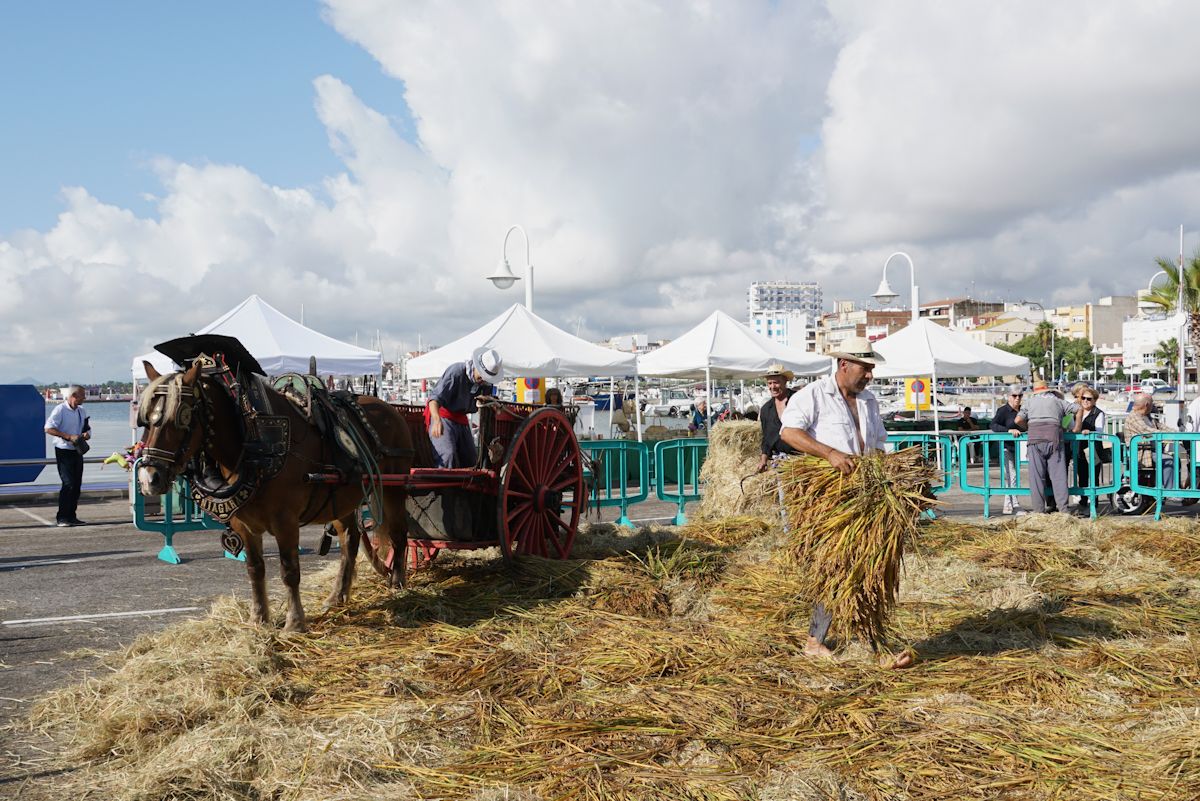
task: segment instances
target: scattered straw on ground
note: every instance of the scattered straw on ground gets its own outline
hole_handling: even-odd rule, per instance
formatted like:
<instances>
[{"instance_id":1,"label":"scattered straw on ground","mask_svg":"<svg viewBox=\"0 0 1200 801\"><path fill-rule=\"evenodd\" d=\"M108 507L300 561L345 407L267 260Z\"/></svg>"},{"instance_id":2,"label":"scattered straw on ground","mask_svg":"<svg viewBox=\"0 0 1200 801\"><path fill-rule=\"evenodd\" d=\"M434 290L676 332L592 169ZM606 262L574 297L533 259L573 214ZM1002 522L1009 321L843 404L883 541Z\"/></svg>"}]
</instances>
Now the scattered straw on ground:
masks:
<instances>
[{"instance_id":1,"label":"scattered straw on ground","mask_svg":"<svg viewBox=\"0 0 1200 801\"><path fill-rule=\"evenodd\" d=\"M242 606L223 602L201 619L172 626L109 658L110 672L44 697L29 723L53 739L62 768L8 787L17 798L364 801L368 799L758 799L1188 799L1200 797L1200 584L1195 567L1194 528L1150 521L1085 523L1054 515L994 525L924 524L907 561L894 619L920 658L909 671L883 671L860 645L821 662L801 654L808 610L797 603L798 578L784 558L781 532L748 522L624 533L607 525L580 534L579 557L568 561L523 560L513 565L476 556L443 555L398 595L365 576L348 608L312 619L311 633L292 637L251 625ZM305 578L306 601L314 611L332 575Z\"/></svg>"}]
</instances>

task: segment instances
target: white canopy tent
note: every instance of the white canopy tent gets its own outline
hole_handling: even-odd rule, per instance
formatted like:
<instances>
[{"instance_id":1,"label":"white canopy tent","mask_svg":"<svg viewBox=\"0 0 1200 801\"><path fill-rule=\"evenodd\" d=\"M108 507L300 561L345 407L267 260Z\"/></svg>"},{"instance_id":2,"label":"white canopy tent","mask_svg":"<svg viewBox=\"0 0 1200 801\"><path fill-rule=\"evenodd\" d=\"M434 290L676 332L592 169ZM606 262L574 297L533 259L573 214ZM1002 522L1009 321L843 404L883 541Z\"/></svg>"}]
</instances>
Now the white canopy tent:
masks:
<instances>
[{"instance_id":1,"label":"white canopy tent","mask_svg":"<svg viewBox=\"0 0 1200 801\"><path fill-rule=\"evenodd\" d=\"M666 345L638 358L638 376L652 376L705 379L707 394L712 397L712 379L743 379L760 377L772 364L780 364L800 375L820 375L830 370L830 359L826 356L786 347L754 332L727 314L718 310L694 327Z\"/></svg>"},{"instance_id":2,"label":"white canopy tent","mask_svg":"<svg viewBox=\"0 0 1200 801\"><path fill-rule=\"evenodd\" d=\"M256 359L269 375L308 371L310 357L316 357L319 373L330 375L379 375L382 365L382 353L339 341L303 325L280 312L256 295L252 295L239 305L195 333L200 334L221 334L236 337ZM148 361L163 373L178 369L169 358L155 351L133 358L131 368L134 381L146 380L143 360Z\"/></svg>"},{"instance_id":3,"label":"white canopy tent","mask_svg":"<svg viewBox=\"0 0 1200 801\"><path fill-rule=\"evenodd\" d=\"M546 377L609 376L611 394L615 377L635 374L636 355L594 344L563 331L530 311L522 304L513 304L506 311L474 331L442 347L408 361L407 375L408 379L439 378L452 363L468 360L477 347L490 347L496 349L503 360L503 374L508 376ZM609 430L612 425L614 408L610 393L609 415Z\"/></svg>"},{"instance_id":4,"label":"white canopy tent","mask_svg":"<svg viewBox=\"0 0 1200 801\"><path fill-rule=\"evenodd\" d=\"M1023 376L1031 372L1028 358L1007 352L984 344L967 335L922 318L891 335L874 343L875 350L886 360L886 364L875 367L874 378L930 376L936 407L936 389L939 378L1019 375ZM941 431L934 413L935 432Z\"/></svg>"},{"instance_id":5,"label":"white canopy tent","mask_svg":"<svg viewBox=\"0 0 1200 801\"><path fill-rule=\"evenodd\" d=\"M408 379L439 378L452 363L468 360L477 347L490 347L496 349L503 360L503 374L509 376L566 377L597 375L608 376L633 375L637 366L634 354L599 346L563 331L530 311L522 304L514 304L504 312L474 331L444 346L409 361L407 367Z\"/></svg>"}]
</instances>

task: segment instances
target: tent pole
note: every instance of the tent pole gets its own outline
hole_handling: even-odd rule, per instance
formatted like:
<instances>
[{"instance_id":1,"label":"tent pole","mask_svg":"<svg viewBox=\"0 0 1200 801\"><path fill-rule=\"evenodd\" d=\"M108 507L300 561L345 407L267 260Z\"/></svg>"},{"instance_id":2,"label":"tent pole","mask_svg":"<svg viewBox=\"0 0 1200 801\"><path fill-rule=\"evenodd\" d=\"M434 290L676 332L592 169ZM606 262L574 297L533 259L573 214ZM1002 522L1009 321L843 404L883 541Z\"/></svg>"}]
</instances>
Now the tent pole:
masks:
<instances>
[{"instance_id":1,"label":"tent pole","mask_svg":"<svg viewBox=\"0 0 1200 801\"><path fill-rule=\"evenodd\" d=\"M706 366L705 370L706 382L706 410L705 414L706 436L711 433L711 417L713 405L712 389L711 370L710 366Z\"/></svg>"},{"instance_id":2,"label":"tent pole","mask_svg":"<svg viewBox=\"0 0 1200 801\"><path fill-rule=\"evenodd\" d=\"M608 424L607 434L606 439L612 438L612 432L615 398L615 376L610 376L610 390Z\"/></svg>"},{"instance_id":3,"label":"tent pole","mask_svg":"<svg viewBox=\"0 0 1200 801\"><path fill-rule=\"evenodd\" d=\"M743 378L740 383L739 410L738 408L739 413L744 413L745 409L745 381Z\"/></svg>"},{"instance_id":4,"label":"tent pole","mask_svg":"<svg viewBox=\"0 0 1200 801\"><path fill-rule=\"evenodd\" d=\"M640 378L636 373L634 377L635 403L635 416L637 432L637 439L639 443L643 441L643 420L640 399Z\"/></svg>"}]
</instances>

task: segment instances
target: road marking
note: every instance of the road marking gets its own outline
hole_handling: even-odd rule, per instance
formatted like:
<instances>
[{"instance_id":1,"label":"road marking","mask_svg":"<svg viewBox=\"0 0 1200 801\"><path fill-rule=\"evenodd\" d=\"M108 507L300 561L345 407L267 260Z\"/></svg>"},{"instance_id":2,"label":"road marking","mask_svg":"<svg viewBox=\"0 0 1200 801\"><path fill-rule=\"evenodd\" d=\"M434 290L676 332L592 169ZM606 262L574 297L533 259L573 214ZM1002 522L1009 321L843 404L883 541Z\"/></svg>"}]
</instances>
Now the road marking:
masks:
<instances>
[{"instance_id":1,"label":"road marking","mask_svg":"<svg viewBox=\"0 0 1200 801\"><path fill-rule=\"evenodd\" d=\"M56 524L43 517L35 514L23 508L16 506L9 507L12 508L20 512L30 518L47 526L52 527Z\"/></svg>"},{"instance_id":2,"label":"road marking","mask_svg":"<svg viewBox=\"0 0 1200 801\"><path fill-rule=\"evenodd\" d=\"M77 563L83 561L82 559L44 559L42 560L32 560L21 562L0 562L0 570L6 570L21 569L31 567L38 567L51 565Z\"/></svg>"},{"instance_id":3,"label":"road marking","mask_svg":"<svg viewBox=\"0 0 1200 801\"><path fill-rule=\"evenodd\" d=\"M186 612L200 611L201 607L186 607L155 609L124 612L89 614L69 616L10 620L0 621L0 625L26 625L53 624L111 618L159 615Z\"/></svg>"}]
</instances>

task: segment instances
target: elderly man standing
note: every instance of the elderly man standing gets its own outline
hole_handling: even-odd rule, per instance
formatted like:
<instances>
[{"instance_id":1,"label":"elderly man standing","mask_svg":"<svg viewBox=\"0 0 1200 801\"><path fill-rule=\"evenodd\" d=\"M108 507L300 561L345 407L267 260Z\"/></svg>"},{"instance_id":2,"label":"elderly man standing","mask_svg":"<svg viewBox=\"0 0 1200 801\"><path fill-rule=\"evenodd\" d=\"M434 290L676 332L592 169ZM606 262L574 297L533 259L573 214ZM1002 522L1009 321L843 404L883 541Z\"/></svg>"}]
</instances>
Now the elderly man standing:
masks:
<instances>
[{"instance_id":1,"label":"elderly man standing","mask_svg":"<svg viewBox=\"0 0 1200 801\"><path fill-rule=\"evenodd\" d=\"M844 342L841 350L828 353L837 364L831 375L809 384L794 394L789 401L782 417L781 439L798 452L824 458L831 466L847 474L853 471L857 457L872 451L882 451L887 439L877 400L866 388L873 376L873 368L884 361L874 350L871 341L863 337L852 337ZM822 603L814 606L804 653L810 656L830 657L832 652L824 641L833 619ZM890 667L902 668L912 664L912 656L906 653L891 661Z\"/></svg>"},{"instance_id":2,"label":"elderly man standing","mask_svg":"<svg viewBox=\"0 0 1200 801\"><path fill-rule=\"evenodd\" d=\"M1008 433L1018 437L1021 433L1016 424L1016 418L1021 408L1024 392L1021 384L1013 384L1008 387L1006 403L997 408L990 423L990 430L1000 433ZM1016 442L1005 442L1002 447L1001 456L1001 479L1003 487L1017 487L1017 477ZM1004 495L1003 514L1023 515L1024 511L1014 495Z\"/></svg>"},{"instance_id":3,"label":"elderly man standing","mask_svg":"<svg viewBox=\"0 0 1200 801\"><path fill-rule=\"evenodd\" d=\"M68 390L67 399L53 409L44 425L45 432L53 437L57 467L61 482L56 519L56 526L61 527L85 525L77 516L77 508L81 490L83 471L83 454L90 436L88 418L82 406L85 396L84 388L73 384Z\"/></svg>"},{"instance_id":4,"label":"elderly man standing","mask_svg":"<svg viewBox=\"0 0 1200 801\"><path fill-rule=\"evenodd\" d=\"M788 383L794 379L794 373L780 364L772 364L764 374L770 398L760 409L759 418L762 434L761 453L757 471L762 472L766 471L772 458L778 455L794 455L797 451L781 439L781 418L794 391L788 387Z\"/></svg>"},{"instance_id":5,"label":"elderly man standing","mask_svg":"<svg viewBox=\"0 0 1200 801\"><path fill-rule=\"evenodd\" d=\"M477 451L471 431L468 415L474 412L479 397L493 394L493 385L502 372L502 359L493 348L477 348L469 360L452 364L444 371L426 408L426 422L434 450L436 466L449 468L474 467L477 460Z\"/></svg>"},{"instance_id":6,"label":"elderly man standing","mask_svg":"<svg viewBox=\"0 0 1200 801\"><path fill-rule=\"evenodd\" d=\"M1028 430L1027 441L1031 505L1034 512L1043 513L1047 510L1044 489L1048 478L1052 487L1057 510L1066 512L1069 495L1068 476L1064 450L1062 420L1067 414L1080 415L1083 411L1079 404L1065 400L1050 389L1045 380L1039 379L1033 384L1033 394L1017 414L1016 421L1018 428Z\"/></svg>"}]
</instances>

